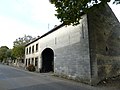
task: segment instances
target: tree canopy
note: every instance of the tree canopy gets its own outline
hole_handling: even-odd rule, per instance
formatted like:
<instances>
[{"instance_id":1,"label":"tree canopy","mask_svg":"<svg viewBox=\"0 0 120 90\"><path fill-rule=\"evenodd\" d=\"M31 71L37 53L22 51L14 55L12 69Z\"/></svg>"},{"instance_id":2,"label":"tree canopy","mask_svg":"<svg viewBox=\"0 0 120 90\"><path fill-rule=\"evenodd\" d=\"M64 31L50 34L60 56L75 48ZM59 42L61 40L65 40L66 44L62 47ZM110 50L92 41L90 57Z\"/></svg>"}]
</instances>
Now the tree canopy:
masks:
<instances>
[{"instance_id":1,"label":"tree canopy","mask_svg":"<svg viewBox=\"0 0 120 90\"><path fill-rule=\"evenodd\" d=\"M20 59L22 59L24 57L25 47L24 45L19 45L15 47L12 49L12 54L15 58Z\"/></svg>"},{"instance_id":2,"label":"tree canopy","mask_svg":"<svg viewBox=\"0 0 120 90\"><path fill-rule=\"evenodd\" d=\"M24 45L35 39L36 38L31 37L33 36L27 35L22 36L24 37L20 37L13 42L14 46L15 48L15 46Z\"/></svg>"},{"instance_id":3,"label":"tree canopy","mask_svg":"<svg viewBox=\"0 0 120 90\"><path fill-rule=\"evenodd\" d=\"M24 35L26 36L20 37L13 42L14 46L13 45L13 49L10 49L6 46L1 46L0 49L0 61L3 62L4 61L5 63L7 59L13 59L11 60L16 59L23 59L24 58L25 46L26 44L35 39L34 37L33 39L33 37L29 35Z\"/></svg>"},{"instance_id":4,"label":"tree canopy","mask_svg":"<svg viewBox=\"0 0 120 90\"><path fill-rule=\"evenodd\" d=\"M0 49L0 61L3 62L1 61L6 60L7 56L6 52L8 52L6 51L10 49L6 46L1 46Z\"/></svg>"},{"instance_id":5,"label":"tree canopy","mask_svg":"<svg viewBox=\"0 0 120 90\"><path fill-rule=\"evenodd\" d=\"M99 4L103 5L107 3L108 2L113 1L111 0L48 0L53 4L54 4L56 8L57 14L54 15L57 16L58 19L60 19L60 21L66 25L72 25L70 24L75 25L76 25L80 23L81 22L79 22L81 18L80 16L84 14L84 13L88 13L90 8L94 6L97 6ZM120 4L120 0L114 0L113 3L116 4Z\"/></svg>"},{"instance_id":6,"label":"tree canopy","mask_svg":"<svg viewBox=\"0 0 120 90\"><path fill-rule=\"evenodd\" d=\"M26 44L35 39L36 38L31 37L33 36L27 35L22 36L24 37L20 37L13 42L14 45L12 50L12 54L15 58L20 59L22 59L24 57L25 47Z\"/></svg>"}]
</instances>

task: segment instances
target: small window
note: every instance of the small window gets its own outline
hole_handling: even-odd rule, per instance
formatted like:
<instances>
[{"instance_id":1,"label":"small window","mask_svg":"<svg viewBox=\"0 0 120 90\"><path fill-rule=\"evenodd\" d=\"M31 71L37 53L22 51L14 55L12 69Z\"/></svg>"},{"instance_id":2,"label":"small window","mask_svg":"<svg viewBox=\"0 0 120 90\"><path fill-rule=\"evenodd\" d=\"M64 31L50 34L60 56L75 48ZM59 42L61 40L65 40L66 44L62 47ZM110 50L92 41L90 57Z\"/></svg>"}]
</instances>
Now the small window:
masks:
<instances>
[{"instance_id":1,"label":"small window","mask_svg":"<svg viewBox=\"0 0 120 90\"><path fill-rule=\"evenodd\" d=\"M36 57L35 60L35 66L38 66L38 57Z\"/></svg>"},{"instance_id":2,"label":"small window","mask_svg":"<svg viewBox=\"0 0 120 90\"><path fill-rule=\"evenodd\" d=\"M106 53L108 51L108 47L106 45Z\"/></svg>"},{"instance_id":3,"label":"small window","mask_svg":"<svg viewBox=\"0 0 120 90\"><path fill-rule=\"evenodd\" d=\"M36 44L36 52L38 52L38 44Z\"/></svg>"},{"instance_id":4,"label":"small window","mask_svg":"<svg viewBox=\"0 0 120 90\"><path fill-rule=\"evenodd\" d=\"M28 64L29 66L30 64L30 59L29 57Z\"/></svg>"},{"instance_id":5,"label":"small window","mask_svg":"<svg viewBox=\"0 0 120 90\"><path fill-rule=\"evenodd\" d=\"M34 53L34 44L32 47L32 53Z\"/></svg>"},{"instance_id":6,"label":"small window","mask_svg":"<svg viewBox=\"0 0 120 90\"><path fill-rule=\"evenodd\" d=\"M24 59L22 59L21 62L24 63Z\"/></svg>"},{"instance_id":7,"label":"small window","mask_svg":"<svg viewBox=\"0 0 120 90\"><path fill-rule=\"evenodd\" d=\"M32 58L32 63L34 66L34 58Z\"/></svg>"},{"instance_id":8,"label":"small window","mask_svg":"<svg viewBox=\"0 0 120 90\"><path fill-rule=\"evenodd\" d=\"M28 47L26 50L26 56L28 53Z\"/></svg>"},{"instance_id":9,"label":"small window","mask_svg":"<svg viewBox=\"0 0 120 90\"><path fill-rule=\"evenodd\" d=\"M26 67L27 65L27 58L26 60Z\"/></svg>"},{"instance_id":10,"label":"small window","mask_svg":"<svg viewBox=\"0 0 120 90\"><path fill-rule=\"evenodd\" d=\"M29 47L29 54L31 54L31 47Z\"/></svg>"}]
</instances>

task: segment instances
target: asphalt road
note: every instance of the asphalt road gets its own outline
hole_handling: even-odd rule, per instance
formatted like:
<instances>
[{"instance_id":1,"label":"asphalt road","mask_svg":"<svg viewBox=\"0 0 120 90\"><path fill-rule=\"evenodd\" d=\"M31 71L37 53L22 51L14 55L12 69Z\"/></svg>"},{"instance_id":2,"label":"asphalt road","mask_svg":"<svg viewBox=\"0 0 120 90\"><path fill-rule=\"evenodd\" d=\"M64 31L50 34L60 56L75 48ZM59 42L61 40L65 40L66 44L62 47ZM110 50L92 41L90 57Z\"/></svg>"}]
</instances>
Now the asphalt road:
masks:
<instances>
[{"instance_id":1,"label":"asphalt road","mask_svg":"<svg viewBox=\"0 0 120 90\"><path fill-rule=\"evenodd\" d=\"M0 90L103 90L103 89L96 87L94 87L87 85L72 81L52 76L50 74L44 73L35 73L22 70L11 67L6 65L1 65L0 63Z\"/></svg>"}]
</instances>

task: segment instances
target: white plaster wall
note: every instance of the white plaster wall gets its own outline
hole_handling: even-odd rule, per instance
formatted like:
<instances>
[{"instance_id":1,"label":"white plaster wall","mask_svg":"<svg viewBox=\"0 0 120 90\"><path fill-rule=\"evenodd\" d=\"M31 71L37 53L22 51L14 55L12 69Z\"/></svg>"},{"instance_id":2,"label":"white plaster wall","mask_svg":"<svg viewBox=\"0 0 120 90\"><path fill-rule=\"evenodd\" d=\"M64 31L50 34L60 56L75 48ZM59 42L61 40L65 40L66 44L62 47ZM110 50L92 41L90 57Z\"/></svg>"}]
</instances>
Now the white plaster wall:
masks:
<instances>
[{"instance_id":1,"label":"white plaster wall","mask_svg":"<svg viewBox=\"0 0 120 90\"><path fill-rule=\"evenodd\" d=\"M81 21L80 20L81 24L80 24L76 26L71 26L73 25L68 26L64 26L53 32L39 40L40 46L41 51L42 51L46 48L52 48L54 51L54 49L66 46L70 44L74 44L75 43L80 42L80 38L78 37L82 36L81 33L82 35L82 30L80 32L80 29L82 29L82 24L83 24L84 28L86 25L86 28L83 29L88 29L87 28L86 23L83 23L81 22L86 21L87 23L87 15L83 15ZM89 35L88 34L87 32L86 34L86 30L84 30L84 35L85 33L84 37ZM55 41L55 37L56 39L56 44Z\"/></svg>"}]
</instances>

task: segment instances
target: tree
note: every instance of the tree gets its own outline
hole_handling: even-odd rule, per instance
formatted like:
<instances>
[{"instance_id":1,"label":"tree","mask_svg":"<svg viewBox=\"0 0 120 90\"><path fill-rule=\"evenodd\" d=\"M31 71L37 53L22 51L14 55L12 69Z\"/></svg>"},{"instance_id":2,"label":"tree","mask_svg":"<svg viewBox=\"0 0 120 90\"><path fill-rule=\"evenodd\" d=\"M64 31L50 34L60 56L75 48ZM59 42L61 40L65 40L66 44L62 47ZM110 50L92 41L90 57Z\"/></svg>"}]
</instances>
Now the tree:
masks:
<instances>
[{"instance_id":1,"label":"tree","mask_svg":"<svg viewBox=\"0 0 120 90\"><path fill-rule=\"evenodd\" d=\"M15 58L19 59L23 59L25 50L25 46L23 45L19 45L15 46L12 50L12 54Z\"/></svg>"},{"instance_id":2,"label":"tree","mask_svg":"<svg viewBox=\"0 0 120 90\"><path fill-rule=\"evenodd\" d=\"M6 54L5 54L7 58L11 59L12 60L16 59L15 58L12 54L12 49L7 49Z\"/></svg>"},{"instance_id":3,"label":"tree","mask_svg":"<svg viewBox=\"0 0 120 90\"><path fill-rule=\"evenodd\" d=\"M0 61L2 62L4 59L6 62L7 57L6 53L8 49L9 50L10 49L6 46L1 46L0 49Z\"/></svg>"},{"instance_id":4,"label":"tree","mask_svg":"<svg viewBox=\"0 0 120 90\"><path fill-rule=\"evenodd\" d=\"M31 37L33 36L28 35L24 35L24 37L20 37L13 42L14 46L23 45L24 45L35 39L36 38Z\"/></svg>"},{"instance_id":5,"label":"tree","mask_svg":"<svg viewBox=\"0 0 120 90\"><path fill-rule=\"evenodd\" d=\"M79 22L81 18L80 16L84 14L89 12L91 7L92 7L96 6L100 4L103 5L107 3L108 2L113 1L111 0L48 0L53 4L54 4L56 8L57 14L54 15L57 16L58 19L66 25L72 25L70 24L75 25L76 25L80 23L81 22ZM120 0L114 0L113 3L116 4L120 4Z\"/></svg>"},{"instance_id":6,"label":"tree","mask_svg":"<svg viewBox=\"0 0 120 90\"><path fill-rule=\"evenodd\" d=\"M16 58L17 59L22 60L24 58L25 46L26 44L35 39L34 37L33 39L33 37L29 35L27 36L25 35L24 37L20 37L13 42L14 44L12 51L12 56Z\"/></svg>"},{"instance_id":7,"label":"tree","mask_svg":"<svg viewBox=\"0 0 120 90\"><path fill-rule=\"evenodd\" d=\"M11 57L12 50L11 49L7 49L5 54L7 58L11 58L12 56Z\"/></svg>"}]
</instances>

